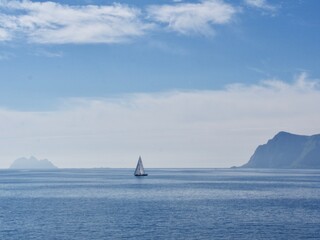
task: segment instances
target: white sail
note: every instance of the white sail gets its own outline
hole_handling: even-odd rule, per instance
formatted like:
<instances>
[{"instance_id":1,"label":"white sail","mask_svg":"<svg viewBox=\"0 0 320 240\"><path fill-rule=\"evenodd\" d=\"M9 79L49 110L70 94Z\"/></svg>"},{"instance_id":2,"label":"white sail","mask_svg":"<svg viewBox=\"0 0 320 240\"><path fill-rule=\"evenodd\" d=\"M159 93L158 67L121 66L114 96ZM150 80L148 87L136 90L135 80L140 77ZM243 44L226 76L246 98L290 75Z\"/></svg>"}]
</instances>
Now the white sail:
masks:
<instances>
[{"instance_id":1,"label":"white sail","mask_svg":"<svg viewBox=\"0 0 320 240\"><path fill-rule=\"evenodd\" d=\"M139 158L134 174L136 176L145 176L147 175L144 170L143 164L141 158L141 156L139 156Z\"/></svg>"}]
</instances>

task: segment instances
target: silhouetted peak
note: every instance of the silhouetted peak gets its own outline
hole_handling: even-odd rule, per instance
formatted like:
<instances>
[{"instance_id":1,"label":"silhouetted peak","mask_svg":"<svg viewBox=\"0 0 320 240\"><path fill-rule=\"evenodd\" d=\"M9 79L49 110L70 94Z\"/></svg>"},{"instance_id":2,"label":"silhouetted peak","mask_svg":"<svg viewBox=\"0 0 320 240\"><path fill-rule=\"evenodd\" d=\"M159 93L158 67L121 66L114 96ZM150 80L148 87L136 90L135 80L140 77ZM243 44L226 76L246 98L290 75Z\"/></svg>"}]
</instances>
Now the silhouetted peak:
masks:
<instances>
[{"instance_id":1,"label":"silhouetted peak","mask_svg":"<svg viewBox=\"0 0 320 240\"><path fill-rule=\"evenodd\" d=\"M254 153L247 164L243 167L262 168L320 168L320 135L307 136L303 135L298 135L283 131L281 131L265 144L259 146Z\"/></svg>"},{"instance_id":2,"label":"silhouetted peak","mask_svg":"<svg viewBox=\"0 0 320 240\"><path fill-rule=\"evenodd\" d=\"M46 159L40 160L33 156L29 157L31 158L22 157L17 159L11 164L10 168L15 169L52 169L57 168L57 167L53 165L50 161Z\"/></svg>"},{"instance_id":3,"label":"silhouetted peak","mask_svg":"<svg viewBox=\"0 0 320 240\"><path fill-rule=\"evenodd\" d=\"M287 132L283 131L281 131L275 135L274 138L283 138L290 137L299 136L301 135L294 134Z\"/></svg>"}]
</instances>

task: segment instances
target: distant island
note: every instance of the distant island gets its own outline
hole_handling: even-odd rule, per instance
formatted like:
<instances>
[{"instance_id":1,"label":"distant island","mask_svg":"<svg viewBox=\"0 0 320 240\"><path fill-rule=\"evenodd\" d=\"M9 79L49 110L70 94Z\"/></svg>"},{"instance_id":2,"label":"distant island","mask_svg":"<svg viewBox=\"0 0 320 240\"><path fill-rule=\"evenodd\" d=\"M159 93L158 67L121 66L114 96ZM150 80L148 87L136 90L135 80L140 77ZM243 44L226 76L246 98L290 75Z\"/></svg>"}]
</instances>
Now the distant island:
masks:
<instances>
[{"instance_id":1,"label":"distant island","mask_svg":"<svg viewBox=\"0 0 320 240\"><path fill-rule=\"evenodd\" d=\"M320 134L310 136L298 135L282 131L277 134L270 140L266 144L258 146L248 163L245 164L241 167L246 168L290 168L309 169L313 169L320 168Z\"/></svg>"},{"instance_id":2,"label":"distant island","mask_svg":"<svg viewBox=\"0 0 320 240\"><path fill-rule=\"evenodd\" d=\"M47 159L39 160L36 158L32 156L29 158L24 157L16 159L12 164L11 163L10 169L57 169L57 167Z\"/></svg>"}]
</instances>

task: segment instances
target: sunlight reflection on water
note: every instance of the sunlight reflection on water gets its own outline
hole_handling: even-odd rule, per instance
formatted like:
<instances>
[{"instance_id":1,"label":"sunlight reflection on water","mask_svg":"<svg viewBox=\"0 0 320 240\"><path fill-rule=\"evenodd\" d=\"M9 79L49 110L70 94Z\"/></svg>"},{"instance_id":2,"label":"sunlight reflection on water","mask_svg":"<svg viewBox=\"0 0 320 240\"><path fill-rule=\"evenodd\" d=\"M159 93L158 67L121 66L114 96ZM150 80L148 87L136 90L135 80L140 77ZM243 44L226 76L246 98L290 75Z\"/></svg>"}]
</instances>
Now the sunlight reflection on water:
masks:
<instances>
[{"instance_id":1,"label":"sunlight reflection on water","mask_svg":"<svg viewBox=\"0 0 320 240\"><path fill-rule=\"evenodd\" d=\"M228 239L232 238L243 239L290 239L320 236L320 171L284 170L204 169L150 169L148 177L140 178L134 177L131 169L63 169L52 171L20 171L4 170L0 171L0 227L0 239L21 239L27 237L31 239L97 239L134 238L143 235L145 239L207 239L211 238Z\"/></svg>"}]
</instances>

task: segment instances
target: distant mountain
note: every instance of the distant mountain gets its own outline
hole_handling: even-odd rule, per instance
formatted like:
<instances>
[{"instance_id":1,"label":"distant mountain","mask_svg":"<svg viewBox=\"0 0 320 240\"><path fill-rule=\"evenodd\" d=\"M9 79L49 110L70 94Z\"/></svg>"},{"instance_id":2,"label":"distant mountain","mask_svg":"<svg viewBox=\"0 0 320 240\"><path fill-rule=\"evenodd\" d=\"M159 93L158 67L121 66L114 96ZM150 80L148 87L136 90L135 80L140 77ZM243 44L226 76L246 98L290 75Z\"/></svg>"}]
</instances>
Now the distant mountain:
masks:
<instances>
[{"instance_id":1,"label":"distant mountain","mask_svg":"<svg viewBox=\"0 0 320 240\"><path fill-rule=\"evenodd\" d=\"M38 159L32 156L29 158L24 157L16 159L12 164L11 163L10 169L56 169L57 167L53 165L50 161L46 159L42 160L38 160Z\"/></svg>"},{"instance_id":2,"label":"distant mountain","mask_svg":"<svg viewBox=\"0 0 320 240\"><path fill-rule=\"evenodd\" d=\"M320 134L309 136L297 135L286 132L279 132L273 139L269 140L266 144L258 146L252 157L250 158L249 162L242 166L246 168L296 168L307 169L320 168Z\"/></svg>"}]
</instances>

